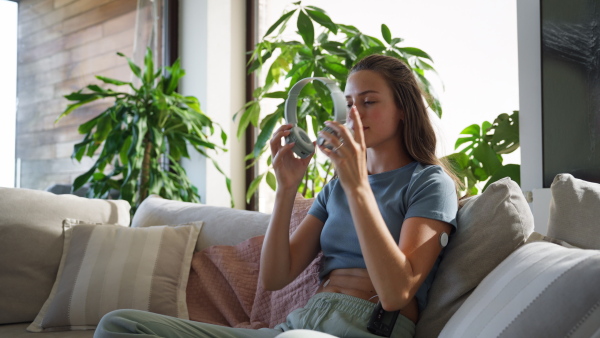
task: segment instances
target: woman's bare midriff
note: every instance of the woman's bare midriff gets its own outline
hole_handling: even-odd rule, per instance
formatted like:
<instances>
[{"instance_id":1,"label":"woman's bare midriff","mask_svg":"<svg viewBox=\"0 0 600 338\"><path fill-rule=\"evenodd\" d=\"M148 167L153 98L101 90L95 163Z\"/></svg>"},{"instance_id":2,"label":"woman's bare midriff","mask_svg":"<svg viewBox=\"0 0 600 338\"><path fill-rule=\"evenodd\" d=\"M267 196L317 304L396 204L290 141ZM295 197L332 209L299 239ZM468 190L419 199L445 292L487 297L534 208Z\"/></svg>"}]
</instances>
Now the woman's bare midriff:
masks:
<instances>
[{"instance_id":1,"label":"woman's bare midriff","mask_svg":"<svg viewBox=\"0 0 600 338\"><path fill-rule=\"evenodd\" d=\"M316 293L325 292L340 293L367 300L374 303L378 302L377 294L366 269L353 268L351 269L338 269L331 271L328 275L324 277ZM414 297L407 306L400 310L400 314L406 317L415 323L417 322L419 313L417 303Z\"/></svg>"}]
</instances>

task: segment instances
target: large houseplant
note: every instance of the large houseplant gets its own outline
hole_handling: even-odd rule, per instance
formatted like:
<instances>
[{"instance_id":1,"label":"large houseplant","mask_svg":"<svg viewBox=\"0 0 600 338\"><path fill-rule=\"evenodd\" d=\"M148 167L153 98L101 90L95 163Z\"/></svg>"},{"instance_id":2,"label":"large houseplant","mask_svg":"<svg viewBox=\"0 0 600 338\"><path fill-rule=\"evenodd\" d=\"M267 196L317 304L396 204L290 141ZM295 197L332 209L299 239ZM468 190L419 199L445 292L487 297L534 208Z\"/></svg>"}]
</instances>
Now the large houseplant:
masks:
<instances>
[{"instance_id":1,"label":"large houseplant","mask_svg":"<svg viewBox=\"0 0 600 338\"><path fill-rule=\"evenodd\" d=\"M197 188L192 185L179 161L183 157L189 158L188 145L211 160L218 171L224 174L231 195L230 180L223 172L215 160L207 153L206 149L226 151L224 147L227 136L220 126L223 147L214 143L208 139L215 131L215 123L201 111L199 101L194 96L183 96L176 91L180 78L185 74L178 59L172 66L155 69L152 53L149 48L145 55L143 69L127 58L131 71L141 82L137 88L132 82L121 81L100 76L96 76L106 87L123 86L131 90L118 91L92 84L83 89L64 96L71 102L63 113L58 117L57 121L82 106L101 99L113 99L114 103L96 117L79 126L79 132L85 135L83 141L75 145L72 157L79 161L85 156L98 158L89 170L75 179L73 186L74 191L89 182L89 197L106 198L111 190L118 190L119 198L126 200L132 205L132 213L149 194L156 194L168 199L198 202L200 197Z\"/></svg>"},{"instance_id":2,"label":"large houseplant","mask_svg":"<svg viewBox=\"0 0 600 338\"><path fill-rule=\"evenodd\" d=\"M385 24L381 25L382 39L364 34L356 27L333 22L323 9L312 6L302 6L300 2L295 2L292 10L286 12L271 26L252 52L248 67L248 73L260 73L265 64L270 66L264 72L264 84L253 92L253 97L236 116L240 121L237 136L241 137L250 124L260 129L253 151L245 158L252 161L250 166L255 165L267 148L267 143L275 127L283 118L285 99L290 88L301 79L308 77L328 77L335 81L343 89L350 69L356 62L365 56L378 53L395 57L404 61L411 67L420 84L430 108L441 118L442 109L438 98L427 77L435 72L431 58L426 52L414 47L402 46L403 38L393 38L389 29ZM316 134L326 120L333 119L331 100L323 84L314 82L304 87L298 109L298 124L316 138ZM307 197L314 196L333 174L333 169L329 161L320 159L317 152L298 190ZM271 159L269 155L266 160L266 170L258 175L249 186L246 196L249 200L264 178L273 190L276 182L271 166ZM268 114L260 119L261 102L268 99L278 99L279 103L275 111ZM282 33L286 30L287 24L296 17L296 29L303 41L286 39ZM284 90L277 89L276 84L284 85Z\"/></svg>"},{"instance_id":3,"label":"large houseplant","mask_svg":"<svg viewBox=\"0 0 600 338\"><path fill-rule=\"evenodd\" d=\"M356 27L333 22L324 10L313 6L302 6L300 2L295 2L293 9L284 13L268 30L252 52L247 72L262 74L265 83L254 91L252 100L246 103L241 112L237 137L241 136L250 124L258 128L259 132L253 151L245 158L252 161L250 166L255 165L267 148L267 143L275 126L283 120L284 103L290 88L299 80L306 77L323 76L333 79L343 89L349 71L355 62L368 55L377 53L399 58L411 67L421 86L430 109L442 118L442 107L427 76L437 74L432 64L433 60L427 53L417 48L402 46L403 38L394 38L385 23L380 26L383 40L364 34ZM455 146L456 152L444 158L464 185L462 192L468 195L476 195L484 183L483 190L493 182L507 176L520 183L520 166L516 164L503 164L502 155L510 153L519 148L518 121L518 111L511 115L500 113L493 123L485 121L480 125L474 124L464 129ZM314 135L326 120L332 118L332 103L323 86L318 82L306 86L302 93L305 100L299 100L298 123L303 129L312 129ZM298 191L307 197L314 197L331 176L333 169L329 161L320 159L317 151L315 160L311 162ZM266 160L266 170L258 175L249 186L245 197L249 200L264 179L274 191L277 184L271 166L271 159L269 155ZM261 102L266 99L280 99L277 109L260 119ZM303 41L292 40L283 38L288 23L296 17L296 29ZM285 82L283 90L273 90L276 84ZM262 69L264 65L269 65L268 69Z\"/></svg>"}]
</instances>

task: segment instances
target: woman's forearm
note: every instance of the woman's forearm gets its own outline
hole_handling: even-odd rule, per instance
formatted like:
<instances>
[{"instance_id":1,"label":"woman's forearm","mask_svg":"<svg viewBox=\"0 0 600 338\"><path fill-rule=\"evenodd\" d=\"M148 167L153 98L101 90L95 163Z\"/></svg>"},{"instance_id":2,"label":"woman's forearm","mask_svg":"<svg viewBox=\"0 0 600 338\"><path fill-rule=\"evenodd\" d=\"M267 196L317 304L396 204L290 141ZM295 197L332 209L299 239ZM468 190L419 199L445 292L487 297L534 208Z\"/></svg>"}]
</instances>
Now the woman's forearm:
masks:
<instances>
[{"instance_id":1,"label":"woman's forearm","mask_svg":"<svg viewBox=\"0 0 600 338\"><path fill-rule=\"evenodd\" d=\"M384 309L391 311L403 308L411 300L415 287L415 281L410 263L391 235L380 212L375 198L368 183L346 193L350 209L363 255L370 277Z\"/></svg>"},{"instance_id":2,"label":"woman's forearm","mask_svg":"<svg viewBox=\"0 0 600 338\"><path fill-rule=\"evenodd\" d=\"M289 228L294 201L296 193L296 189L277 189L274 206L270 221L265 236L262 248L260 263L260 279L263 287L267 290L277 290L289 284L291 260L290 253Z\"/></svg>"}]
</instances>

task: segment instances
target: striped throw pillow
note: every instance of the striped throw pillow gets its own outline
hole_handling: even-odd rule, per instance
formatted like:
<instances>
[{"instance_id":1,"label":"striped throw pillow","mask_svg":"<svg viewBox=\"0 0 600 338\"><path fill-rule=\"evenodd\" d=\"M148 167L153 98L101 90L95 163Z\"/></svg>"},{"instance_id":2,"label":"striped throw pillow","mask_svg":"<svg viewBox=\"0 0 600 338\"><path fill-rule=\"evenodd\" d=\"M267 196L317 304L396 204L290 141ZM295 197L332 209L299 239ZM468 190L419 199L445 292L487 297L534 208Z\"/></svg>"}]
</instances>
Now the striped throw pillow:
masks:
<instances>
[{"instance_id":1,"label":"striped throw pillow","mask_svg":"<svg viewBox=\"0 0 600 338\"><path fill-rule=\"evenodd\" d=\"M145 228L132 228L115 225L103 225L67 219L63 224L65 237L63 252L56 280L49 296L36 318L26 330L33 332L94 329L104 314L113 310L126 308L142 310L187 319L186 290L191 260L202 222L196 222L178 226L157 226Z\"/></svg>"},{"instance_id":2,"label":"striped throw pillow","mask_svg":"<svg viewBox=\"0 0 600 338\"><path fill-rule=\"evenodd\" d=\"M488 337L598 337L600 333L600 289L597 284L600 279L600 251L569 248L546 242L534 242L523 246L514 252L485 278L447 323L439 337Z\"/></svg>"}]
</instances>

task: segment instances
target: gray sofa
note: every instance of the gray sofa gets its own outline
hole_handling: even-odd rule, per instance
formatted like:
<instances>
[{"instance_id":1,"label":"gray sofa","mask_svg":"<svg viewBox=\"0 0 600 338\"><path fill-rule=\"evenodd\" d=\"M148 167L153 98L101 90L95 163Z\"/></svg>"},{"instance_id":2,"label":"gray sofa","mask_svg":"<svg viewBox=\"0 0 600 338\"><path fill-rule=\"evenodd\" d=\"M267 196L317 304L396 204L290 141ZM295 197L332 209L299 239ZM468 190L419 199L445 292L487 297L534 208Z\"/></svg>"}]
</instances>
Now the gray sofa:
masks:
<instances>
[{"instance_id":1,"label":"gray sofa","mask_svg":"<svg viewBox=\"0 0 600 338\"><path fill-rule=\"evenodd\" d=\"M269 214L166 200L153 195L144 202L130 221L128 204L123 201L105 201L24 189L0 188L0 337L92 337L97 315L112 307L128 307L132 304L142 304L152 311L187 318L185 291L191 255L215 245L233 246L265 233L269 218ZM480 195L462 200L458 218L458 231L451 237L429 294L429 302L417 325L417 337L600 337L600 289L596 286L600 278L600 238L597 234L600 224L600 185L575 179L569 175L558 175L552 187L553 198L547 236L533 232L533 217L518 185L508 179L499 180ZM102 243L114 243L125 241L126 253L103 249ZM317 337L317 332L303 331L284 333L281 337ZM151 270L145 262L151 256L154 262ZM112 291L117 283L121 291L117 296ZM147 269L150 282L141 278ZM121 271L117 277L105 271Z\"/></svg>"}]
</instances>

